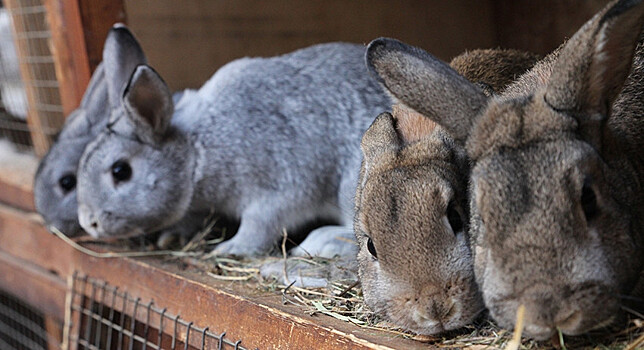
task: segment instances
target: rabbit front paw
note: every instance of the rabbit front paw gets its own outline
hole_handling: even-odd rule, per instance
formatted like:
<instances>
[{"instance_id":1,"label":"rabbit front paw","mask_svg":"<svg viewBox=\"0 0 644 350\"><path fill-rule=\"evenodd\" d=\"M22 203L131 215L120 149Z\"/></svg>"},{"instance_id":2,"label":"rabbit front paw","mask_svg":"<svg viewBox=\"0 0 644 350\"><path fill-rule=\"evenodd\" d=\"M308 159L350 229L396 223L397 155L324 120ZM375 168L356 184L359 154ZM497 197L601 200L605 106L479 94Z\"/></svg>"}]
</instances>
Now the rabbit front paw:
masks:
<instances>
[{"instance_id":1,"label":"rabbit front paw","mask_svg":"<svg viewBox=\"0 0 644 350\"><path fill-rule=\"evenodd\" d=\"M291 255L296 256L311 256L327 258L342 257L352 259L357 255L358 248L353 231L350 227L340 226L324 226L316 229L309 233L306 239L296 247L291 250Z\"/></svg>"},{"instance_id":2,"label":"rabbit front paw","mask_svg":"<svg viewBox=\"0 0 644 350\"><path fill-rule=\"evenodd\" d=\"M258 245L251 244L250 242L240 240L236 240L234 236L233 238L227 241L221 243L213 250L213 254L218 256L225 255L244 257L256 256L265 253L269 250L262 246Z\"/></svg>"}]
</instances>

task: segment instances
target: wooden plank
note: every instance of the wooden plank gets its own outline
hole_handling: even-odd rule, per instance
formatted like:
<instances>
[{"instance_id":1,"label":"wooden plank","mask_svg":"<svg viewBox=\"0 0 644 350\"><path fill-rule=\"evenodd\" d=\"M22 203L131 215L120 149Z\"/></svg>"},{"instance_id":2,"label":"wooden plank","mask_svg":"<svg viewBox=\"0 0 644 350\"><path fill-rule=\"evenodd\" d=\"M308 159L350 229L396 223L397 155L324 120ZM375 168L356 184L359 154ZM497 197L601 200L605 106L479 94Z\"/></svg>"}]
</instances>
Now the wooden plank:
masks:
<instances>
[{"instance_id":1,"label":"wooden plank","mask_svg":"<svg viewBox=\"0 0 644 350\"><path fill-rule=\"evenodd\" d=\"M176 261L149 258L136 260L120 258L102 259L91 257L77 251L50 234L28 215L17 210L0 205L0 250L16 258L28 261L63 278L71 275L76 270L83 274L102 280L146 302L154 300L156 306L167 309L172 315L181 315L182 319L192 321L200 327L208 326L213 333L227 331L227 339L242 339L245 347L297 349L306 348L329 349L405 348L414 349L427 349L427 345L409 340L397 338L388 333L362 329L357 326L325 316L310 316L298 307L281 304L281 297L276 294L249 289L242 283L226 283L215 280L197 271L183 269ZM136 316L144 321L142 313Z\"/></svg>"},{"instance_id":2,"label":"wooden plank","mask_svg":"<svg viewBox=\"0 0 644 350\"><path fill-rule=\"evenodd\" d=\"M78 107L93 71L102 59L102 50L105 39L109 30L114 23L124 21L125 17L122 1L114 0L43 0L47 11L47 16L52 32L52 50L56 68L56 73L60 87L61 101L65 116L70 114L74 109Z\"/></svg>"},{"instance_id":3,"label":"wooden plank","mask_svg":"<svg viewBox=\"0 0 644 350\"><path fill-rule=\"evenodd\" d=\"M129 25L141 43L151 63L173 89L192 88L199 87L222 65L234 59L246 56L272 56L321 42L344 41L365 44L380 36L393 37L424 48L443 59L449 59L466 49L493 47L496 43L492 14L491 1L444 0L405 0L399 1L377 0L316 0L304 1L274 0L264 1L242 0L233 1L221 0L160 0L152 1L125 0Z\"/></svg>"},{"instance_id":4,"label":"wooden plank","mask_svg":"<svg viewBox=\"0 0 644 350\"><path fill-rule=\"evenodd\" d=\"M33 199L33 180L38 164L38 159L34 156L30 154L19 153L9 149L5 149L3 154L0 158L0 201L20 209L28 211L35 211Z\"/></svg>"},{"instance_id":5,"label":"wooden plank","mask_svg":"<svg viewBox=\"0 0 644 350\"><path fill-rule=\"evenodd\" d=\"M62 322L64 318L65 308L66 283L61 277L55 274L41 268L28 261L17 258L5 252L0 252L0 289L8 292L16 296L39 311L58 322Z\"/></svg>"},{"instance_id":6,"label":"wooden plank","mask_svg":"<svg viewBox=\"0 0 644 350\"><path fill-rule=\"evenodd\" d=\"M0 176L0 202L2 202L26 211L35 211L35 208L33 200L33 194L31 188L15 184L7 179Z\"/></svg>"},{"instance_id":7,"label":"wooden plank","mask_svg":"<svg viewBox=\"0 0 644 350\"><path fill-rule=\"evenodd\" d=\"M44 4L47 10L47 17L52 35L51 48L54 61L64 115L68 115L78 106L91 75L88 60L77 1L44 0Z\"/></svg>"},{"instance_id":8,"label":"wooden plank","mask_svg":"<svg viewBox=\"0 0 644 350\"><path fill-rule=\"evenodd\" d=\"M45 270L49 270L56 274L65 278L69 275L73 265L73 249L64 244L42 226L40 217L32 213L26 213L11 207L4 205L0 205L0 243L0 250L9 253L16 258L31 262Z\"/></svg>"},{"instance_id":9,"label":"wooden plank","mask_svg":"<svg viewBox=\"0 0 644 350\"><path fill-rule=\"evenodd\" d=\"M47 342L49 350L59 350L62 343L63 329L63 322L49 315L45 317L45 328L48 335L48 342Z\"/></svg>"},{"instance_id":10,"label":"wooden plank","mask_svg":"<svg viewBox=\"0 0 644 350\"><path fill-rule=\"evenodd\" d=\"M126 23L126 15L123 0L77 0L80 12L80 16L83 28L81 29L84 36L85 47L90 70L93 72L98 64L102 61L102 54L104 42L107 36L109 30L116 22ZM65 0L58 0L65 2Z\"/></svg>"},{"instance_id":11,"label":"wooden plank","mask_svg":"<svg viewBox=\"0 0 644 350\"><path fill-rule=\"evenodd\" d=\"M545 55L549 53L560 45L573 34L589 19L611 0L543 0L539 1L521 0L499 0L493 2L494 12L494 21L496 28L498 43L501 47L512 48L527 50Z\"/></svg>"}]
</instances>

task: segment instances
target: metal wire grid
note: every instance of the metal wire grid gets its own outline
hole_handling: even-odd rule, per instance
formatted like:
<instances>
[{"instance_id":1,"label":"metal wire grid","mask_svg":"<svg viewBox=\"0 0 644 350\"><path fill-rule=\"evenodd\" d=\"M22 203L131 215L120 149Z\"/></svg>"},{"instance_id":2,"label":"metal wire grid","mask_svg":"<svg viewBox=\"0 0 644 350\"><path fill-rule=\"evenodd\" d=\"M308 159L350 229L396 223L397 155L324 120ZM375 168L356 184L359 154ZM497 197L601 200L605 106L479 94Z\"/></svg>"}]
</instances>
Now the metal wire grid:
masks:
<instances>
[{"instance_id":1,"label":"metal wire grid","mask_svg":"<svg viewBox=\"0 0 644 350\"><path fill-rule=\"evenodd\" d=\"M68 299L69 322L65 325L67 337L67 344L77 346L77 349L173 349L220 349L245 349L241 344L241 340L234 342L225 338L226 332L218 334L212 333L208 327L201 328L196 325L155 306L154 301L145 302L99 280L74 273Z\"/></svg>"},{"instance_id":2,"label":"metal wire grid","mask_svg":"<svg viewBox=\"0 0 644 350\"><path fill-rule=\"evenodd\" d=\"M54 61L50 48L51 34L47 21L45 8L42 0L3 0L4 5L10 5L1 10L8 16L10 27L0 32L0 51L0 70L6 73L0 76L0 105L0 137L8 138L22 150L31 150L34 141L46 146L61 127L64 119ZM30 121L28 126L26 122L28 117Z\"/></svg>"},{"instance_id":3,"label":"metal wire grid","mask_svg":"<svg viewBox=\"0 0 644 350\"><path fill-rule=\"evenodd\" d=\"M19 350L60 349L60 343L56 338L49 334L45 326L45 322L44 315L22 302L18 299L4 292L0 291L0 349L6 350L10 350L14 349Z\"/></svg>"}]
</instances>

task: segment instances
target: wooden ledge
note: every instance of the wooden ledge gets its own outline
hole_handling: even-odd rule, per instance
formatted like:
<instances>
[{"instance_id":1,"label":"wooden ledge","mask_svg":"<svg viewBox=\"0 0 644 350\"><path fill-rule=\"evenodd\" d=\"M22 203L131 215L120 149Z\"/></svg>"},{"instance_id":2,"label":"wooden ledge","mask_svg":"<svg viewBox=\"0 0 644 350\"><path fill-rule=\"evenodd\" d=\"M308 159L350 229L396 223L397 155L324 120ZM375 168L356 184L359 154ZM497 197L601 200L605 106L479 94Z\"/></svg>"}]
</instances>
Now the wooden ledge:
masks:
<instances>
[{"instance_id":1,"label":"wooden ledge","mask_svg":"<svg viewBox=\"0 0 644 350\"><path fill-rule=\"evenodd\" d=\"M38 163L38 159L35 156L27 154L11 153L13 150L5 150L2 145L2 152L10 152L0 164L0 201L16 208L33 212L35 211L33 196L33 180Z\"/></svg>"},{"instance_id":2,"label":"wooden ledge","mask_svg":"<svg viewBox=\"0 0 644 350\"><path fill-rule=\"evenodd\" d=\"M0 165L0 200L10 205L0 204L0 273L5 277L0 280L0 287L21 297L31 304L61 320L64 313L67 281L74 272L101 280L147 302L154 301L155 305L166 308L169 312L215 332L226 331L228 339L242 339L245 348L340 349L427 349L427 344L405 339L387 332L367 329L323 315L313 316L306 314L302 308L291 305L283 305L280 295L250 288L242 282L226 282L213 279L202 272L180 266L177 261L160 258L131 259L127 258L95 258L78 251L50 233L43 227L41 218L33 212L33 198L31 182L36 167L8 171Z\"/></svg>"},{"instance_id":3,"label":"wooden ledge","mask_svg":"<svg viewBox=\"0 0 644 350\"><path fill-rule=\"evenodd\" d=\"M17 276L22 272L28 279L10 278L0 279L0 286L29 299L25 301L39 306L44 303L48 306L44 309L59 312L64 306L64 293L60 292L73 271L104 281L145 301L154 301L157 306L167 308L168 312L217 332L226 331L228 339L242 339L245 347L265 349L269 348L300 349L306 348L327 349L427 349L427 344L401 338L392 334L363 328L322 315L312 317L296 306L283 305L279 295L246 287L243 283L218 281L198 271L181 267L176 262L161 258L149 258L141 259L117 258L102 259L89 256L76 250L48 232L32 214L0 204L0 271ZM29 289L38 289L29 296L24 293Z\"/></svg>"}]
</instances>

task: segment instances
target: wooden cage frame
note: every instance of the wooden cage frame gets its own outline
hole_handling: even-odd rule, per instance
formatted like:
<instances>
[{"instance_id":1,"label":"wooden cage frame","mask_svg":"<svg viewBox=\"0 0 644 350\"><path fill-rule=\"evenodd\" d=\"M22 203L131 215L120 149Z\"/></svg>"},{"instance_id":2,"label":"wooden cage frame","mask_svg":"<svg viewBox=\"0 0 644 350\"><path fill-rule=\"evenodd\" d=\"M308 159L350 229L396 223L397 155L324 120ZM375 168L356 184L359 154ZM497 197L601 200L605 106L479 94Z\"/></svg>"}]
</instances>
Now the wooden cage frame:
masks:
<instances>
[{"instance_id":1,"label":"wooden cage frame","mask_svg":"<svg viewBox=\"0 0 644 350\"><path fill-rule=\"evenodd\" d=\"M74 249L47 231L35 211L32 187L10 180L0 172L0 274L0 289L14 295L44 314L48 333L55 335L60 343L64 342L62 331L65 325L66 301L73 276L80 274L101 280L140 298L163 306L169 312L216 332L225 331L228 339L242 339L244 348L351 349L428 348L425 344L393 336L387 333L362 329L354 325L331 318L310 316L293 306L283 305L278 295L261 295L230 283L216 282L199 274L153 258L138 259L120 258L100 259L86 255ZM126 22L123 0L44 0L52 36L52 51L60 87L62 107L66 116L78 106L93 70L101 60L103 43L110 27L116 22ZM49 145L49 140L34 140L36 155L44 155ZM29 116L30 127L38 128L39 116ZM137 321L145 322L144 313L134 310ZM17 0L4 0L7 7L17 6ZM190 345L198 348L199 339L190 338Z\"/></svg>"},{"instance_id":2,"label":"wooden cage frame","mask_svg":"<svg viewBox=\"0 0 644 350\"><path fill-rule=\"evenodd\" d=\"M239 283L216 281L198 272L160 258L96 258L76 250L47 231L35 211L32 187L19 179L33 177L32 173L6 175L0 167L0 289L18 298L44 314L46 330L61 344L69 338L63 336L63 329L79 327L73 320L64 318L71 308L69 298L76 276L87 276L118 288L150 305L154 304L199 326L205 334L205 327L215 334L226 332L226 338L242 340L243 348L326 349L427 349L436 347L379 330L367 329L331 317L307 315L300 307L283 304L281 296L247 289ZM63 112L66 116L78 106L93 71L102 59L102 47L110 27L117 22L126 22L125 0L43 0L51 33L51 45ZM498 44L541 52L548 52L559 44L562 33L571 33L607 0L594 0L583 6L578 6L582 1L561 3L556 0L548 1L557 11L582 8L573 18L554 15L552 21L541 21L544 16L533 16L534 12L544 14L550 19L549 5L504 0L490 3L490 14L502 24L496 30ZM34 151L39 157L45 154L51 142L41 134L32 132ZM147 322L151 313L135 308L126 310L136 321ZM28 115L27 122L32 130L39 130L45 123L37 113ZM199 348L199 337L180 338L189 344L185 348ZM9 9L18 7L18 0L2 0ZM535 43L533 26L545 34ZM23 77L29 70L21 67Z\"/></svg>"}]
</instances>

